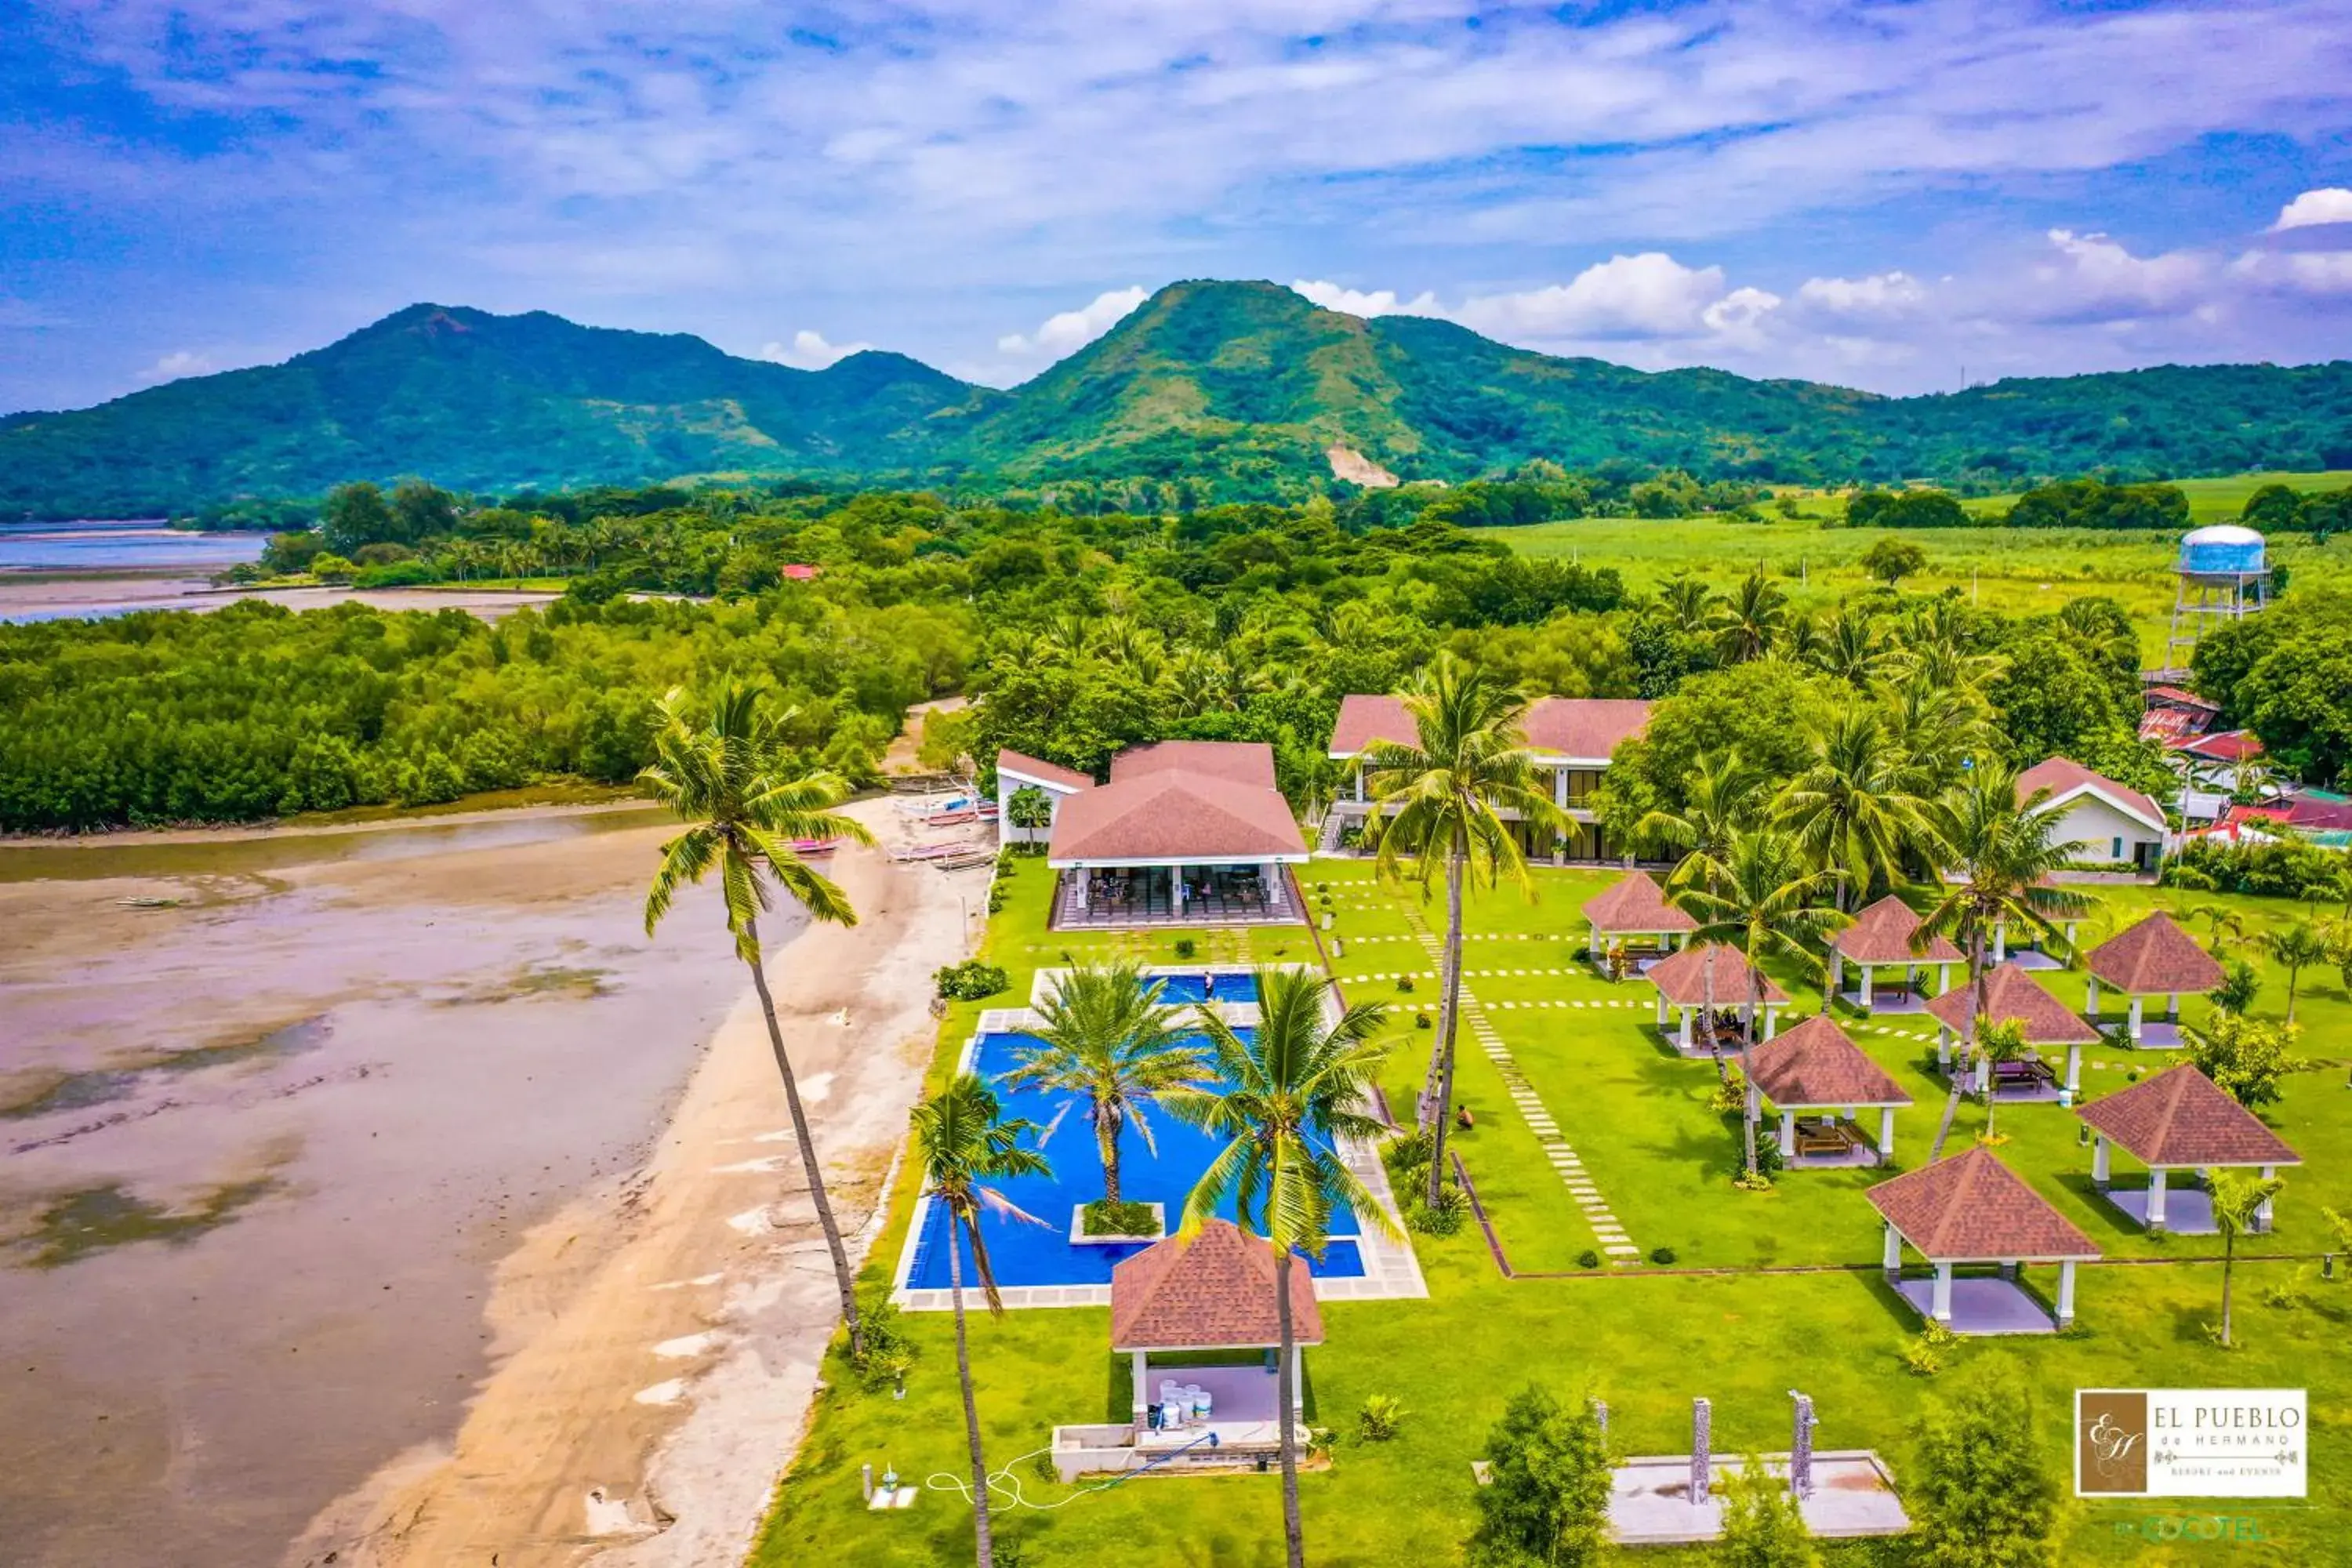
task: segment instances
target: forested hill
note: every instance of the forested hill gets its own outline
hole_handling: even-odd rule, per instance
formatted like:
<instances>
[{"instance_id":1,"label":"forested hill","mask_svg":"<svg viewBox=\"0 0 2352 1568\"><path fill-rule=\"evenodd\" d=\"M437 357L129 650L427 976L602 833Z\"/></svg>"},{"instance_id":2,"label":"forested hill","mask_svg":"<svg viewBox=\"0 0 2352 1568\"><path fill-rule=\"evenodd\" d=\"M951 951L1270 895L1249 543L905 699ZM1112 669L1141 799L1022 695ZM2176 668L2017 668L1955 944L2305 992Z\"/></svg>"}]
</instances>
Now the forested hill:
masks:
<instances>
[{"instance_id":1,"label":"forested hill","mask_svg":"<svg viewBox=\"0 0 2352 1568\"><path fill-rule=\"evenodd\" d=\"M2000 383L1953 395L1894 399L1826 385L1692 369L1658 374L1515 350L1434 319L1337 315L1271 283L1192 282L1165 288L1103 338L1010 394L972 386L898 354L861 353L817 373L732 357L698 338L585 328L542 312L506 318L461 308L417 305L285 364L175 382L86 411L0 418L0 515L143 515L247 496L313 496L343 480L417 475L454 489L490 491L732 475L1043 486L1072 480L1182 479L1200 499L1296 497L1330 479L1329 448L1341 445L1402 478L1459 480L1543 458L1579 469L1613 460L1713 477L1818 483L1919 479L1995 489L2105 468L2140 478L2352 466L2352 365L2186 367Z\"/></svg>"}]
</instances>

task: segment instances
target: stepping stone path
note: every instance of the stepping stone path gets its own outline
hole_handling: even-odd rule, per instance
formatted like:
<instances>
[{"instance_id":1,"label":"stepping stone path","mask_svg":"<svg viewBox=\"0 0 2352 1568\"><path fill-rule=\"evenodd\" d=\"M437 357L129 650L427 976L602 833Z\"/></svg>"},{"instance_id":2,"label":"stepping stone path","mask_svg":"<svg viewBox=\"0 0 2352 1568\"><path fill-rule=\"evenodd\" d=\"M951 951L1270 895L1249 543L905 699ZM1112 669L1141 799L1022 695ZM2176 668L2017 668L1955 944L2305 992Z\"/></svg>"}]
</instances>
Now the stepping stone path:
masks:
<instances>
[{"instance_id":1,"label":"stepping stone path","mask_svg":"<svg viewBox=\"0 0 2352 1568\"><path fill-rule=\"evenodd\" d=\"M1486 1010L1465 983L1459 994L1459 1017L1501 1076L1510 1098L1534 1134L1546 1157L1592 1228L1601 1251L1612 1264L1637 1264L1642 1253L1608 1206L1581 1162L1487 1016ZM1443 942L1416 913L1409 915L1416 941L1443 966ZM1469 973L1521 973L1526 971L1465 972Z\"/></svg>"}]
</instances>

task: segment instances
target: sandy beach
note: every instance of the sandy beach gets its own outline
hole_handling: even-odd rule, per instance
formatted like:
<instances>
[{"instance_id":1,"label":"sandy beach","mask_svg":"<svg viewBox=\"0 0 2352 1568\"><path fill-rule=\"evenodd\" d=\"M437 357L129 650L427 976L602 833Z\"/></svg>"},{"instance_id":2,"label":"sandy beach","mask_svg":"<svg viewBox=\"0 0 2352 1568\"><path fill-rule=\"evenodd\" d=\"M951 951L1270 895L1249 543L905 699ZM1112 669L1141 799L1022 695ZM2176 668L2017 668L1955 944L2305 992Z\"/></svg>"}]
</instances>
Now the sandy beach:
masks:
<instances>
[{"instance_id":1,"label":"sandy beach","mask_svg":"<svg viewBox=\"0 0 2352 1568\"><path fill-rule=\"evenodd\" d=\"M739 1563L798 1438L837 1309L834 1283L800 1171L765 1031L749 988L718 1031L646 1165L538 1226L500 1266L488 1317L497 1335L496 1369L477 1395L454 1444L404 1454L316 1520L287 1561L356 1563L388 1568L496 1562L502 1568L594 1561L635 1568ZM950 874L852 848L838 855L834 870L862 916L856 928L813 927L771 952L768 965L784 1034L816 1125L836 1211L862 1257L932 1041L929 971L962 953L984 901L985 868ZM878 800L854 808L879 835L902 837L893 805Z\"/></svg>"}]
</instances>

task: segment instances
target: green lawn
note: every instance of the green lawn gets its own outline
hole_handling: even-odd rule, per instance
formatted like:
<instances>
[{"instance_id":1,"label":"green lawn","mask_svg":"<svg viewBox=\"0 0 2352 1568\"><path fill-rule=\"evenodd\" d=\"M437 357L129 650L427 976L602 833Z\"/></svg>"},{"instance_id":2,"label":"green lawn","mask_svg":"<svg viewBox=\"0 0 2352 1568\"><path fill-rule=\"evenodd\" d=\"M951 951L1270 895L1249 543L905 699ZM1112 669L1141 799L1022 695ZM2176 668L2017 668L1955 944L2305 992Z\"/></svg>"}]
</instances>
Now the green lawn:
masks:
<instances>
[{"instance_id":1,"label":"green lawn","mask_svg":"<svg viewBox=\"0 0 2352 1568\"><path fill-rule=\"evenodd\" d=\"M2250 1505L2267 1543L2237 1545L2231 1562L2288 1564L2337 1561L2352 1511L2352 1464L2342 1458L2352 1286L2322 1282L2310 1261L2241 1264L2239 1351L2211 1345L2221 1270L2201 1261L2085 1269L2074 1334L1962 1345L1937 1380L1918 1379L1897 1358L1916 1323L1874 1279L1879 1231L1854 1173L1791 1172L1767 1195L1731 1188L1737 1125L1707 1110L1712 1067L1673 1058L1646 1037L1648 987L1571 973L1580 903L1609 880L1605 873L1541 870L1533 905L1510 891L1473 899L1465 964L1482 1003L1639 999L1639 1007L1490 1007L1489 1017L1637 1244L1675 1248L1678 1265L1577 1270L1592 1234L1466 1034L1458 1082L1478 1124L1459 1145L1515 1267L1567 1277L1504 1280L1476 1231L1418 1245L1431 1300L1328 1307L1328 1346L1307 1353L1311 1419L1343 1433L1330 1468L1303 1480L1310 1555L1324 1565L1453 1562L1474 1516L1470 1465L1507 1394L1528 1380L1606 1397L1626 1452L1682 1452L1693 1395L1714 1400L1719 1451L1786 1447L1789 1388L1818 1401L1823 1446L1876 1447L1902 1478L1913 1461L1911 1422L1938 1386L2013 1366L2038 1390L2035 1440L2059 1464L2075 1386L2309 1385L2314 1393L2314 1494L2308 1505ZM970 1510L951 1492L930 1492L908 1511L876 1515L859 1506L859 1465L920 1479L964 1471L949 1320L931 1313L909 1320L921 1353L903 1403L836 1379L751 1561L929 1564L970 1560ZM1066 1489L1023 1466L1025 1508L1001 1510L1000 1528L1029 1568L1131 1559L1191 1565L1278 1563L1279 1491L1270 1477L1148 1479L1097 1493ZM1125 1366L1108 1352L1106 1310L1024 1310L971 1325L983 1428L997 1465L1045 1445L1054 1424L1114 1418L1125 1403ZM1402 992L1389 975L1435 968L1413 937L1443 921L1442 903L1377 885L1361 861L1317 861L1301 875L1314 900L1329 893L1346 993L1397 1007L1387 1090L1400 1112L1409 1108L1431 1037L1413 1015L1436 1010L1433 979ZM2294 1173L2263 1252L2316 1253L2326 1243L2318 1205L2352 1206L2352 1094L2343 1088L2352 1005L2333 971L2305 974L2298 1012L2316 1068L2296 1077L2271 1119L2312 1163ZM2210 1240L2152 1241L2126 1230L2090 1191L2074 1116L2053 1105L2004 1108L2002 1154L2115 1256L2176 1259L2210 1252ZM1067 938L1044 930L1045 868L1029 861L1013 876L986 945L1022 1000L1035 968L1113 952L1169 963L1175 936ZM2211 1546L2152 1546L2117 1527L2186 1508L2072 1507L2059 1551L2067 1564L2208 1562ZM1920 1100L1897 1124L1906 1164L1923 1158L1939 1106L1920 1042L1859 1026L1854 1034ZM2230 904L2257 928L2303 912L2273 901L2102 887L2101 935L2154 905ZM1313 938L1297 929L1195 934L1200 959L1313 959ZM1381 1447L1351 1440L1354 1410L1373 1392L1397 1394L1412 1413L1400 1440ZM2105 1093L2170 1056L2096 1051L2086 1090ZM897 1258L911 1205L904 1182L867 1274L877 1288ZM941 1026L941 1072L984 1005L964 1004ZM2267 971L2258 1014L2283 1010L2284 977ZM2080 975L2050 976L2053 994L2080 1008ZM1641 1561L1682 1568L1700 1554L1650 1552ZM1819 1005L1794 973L1782 976L1804 1013ZM1968 1106L1956 1136L1974 1137L1983 1116ZM1847 1547L1832 1562L1872 1563L1871 1548Z\"/></svg>"},{"instance_id":2,"label":"green lawn","mask_svg":"<svg viewBox=\"0 0 2352 1568\"><path fill-rule=\"evenodd\" d=\"M1735 577L1757 568L1781 579L1800 604L1815 608L1873 585L1858 561L1877 540L1895 534L1925 550L1929 561L1926 572L1903 583L1906 593L1960 592L1986 606L2011 613L2054 612L2073 598L2096 595L2116 599L2132 616L2151 663L2160 658L2174 595L2179 535L2169 531L1969 528L1893 531L1826 526L1816 517L1748 523L1712 518L1666 520L1582 519L1496 531L1515 551L1534 557L1567 558L1619 570L1630 588L1643 592L1685 570L1727 587ZM2321 545L2304 535L2274 535L2269 540L2273 564L2287 567L2292 583L2307 588L2352 586L2352 546L2339 537ZM2221 487L2248 481L2198 481Z\"/></svg>"}]
</instances>

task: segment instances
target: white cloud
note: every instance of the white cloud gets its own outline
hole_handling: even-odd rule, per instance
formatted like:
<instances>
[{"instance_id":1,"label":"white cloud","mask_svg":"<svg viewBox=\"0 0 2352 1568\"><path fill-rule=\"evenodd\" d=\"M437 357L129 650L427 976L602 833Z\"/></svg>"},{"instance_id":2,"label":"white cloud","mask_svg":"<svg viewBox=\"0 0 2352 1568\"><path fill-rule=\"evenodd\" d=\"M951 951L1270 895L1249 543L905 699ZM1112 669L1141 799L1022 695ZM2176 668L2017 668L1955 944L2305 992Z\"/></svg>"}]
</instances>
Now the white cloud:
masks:
<instances>
[{"instance_id":1,"label":"white cloud","mask_svg":"<svg viewBox=\"0 0 2352 1568\"><path fill-rule=\"evenodd\" d=\"M875 345L862 341L842 345L833 344L816 331L803 329L796 332L789 344L772 341L763 345L754 357L801 369L823 369L852 354L870 350Z\"/></svg>"},{"instance_id":2,"label":"white cloud","mask_svg":"<svg viewBox=\"0 0 2352 1568\"><path fill-rule=\"evenodd\" d=\"M1433 293L1427 291L1405 301L1393 290L1360 291L1326 280L1294 280L1291 289L1321 308L1366 319L1390 314L1442 315Z\"/></svg>"},{"instance_id":3,"label":"white cloud","mask_svg":"<svg viewBox=\"0 0 2352 1568\"><path fill-rule=\"evenodd\" d=\"M1883 321L1907 315L1927 302L1928 289L1918 280L1900 269L1860 278L1818 277L1806 279L1796 291L1797 301L1808 313L1843 321Z\"/></svg>"},{"instance_id":4,"label":"white cloud","mask_svg":"<svg viewBox=\"0 0 2352 1568\"><path fill-rule=\"evenodd\" d=\"M2178 251L2149 258L2138 257L2105 235L2053 228L2045 236L2057 256L2034 270L2035 293L2014 310L1995 307L2021 320L2049 321L2101 321L2179 314L2196 308L2205 295L2211 270L2208 258L2190 251Z\"/></svg>"},{"instance_id":5,"label":"white cloud","mask_svg":"<svg viewBox=\"0 0 2352 1568\"><path fill-rule=\"evenodd\" d=\"M1602 341L1700 336L1710 330L1707 310L1727 299L1725 273L1719 267L1689 268L1661 251L1616 256L1585 268L1569 282L1513 293L1473 296L1454 313L1455 319L1479 331L1516 341Z\"/></svg>"},{"instance_id":6,"label":"white cloud","mask_svg":"<svg viewBox=\"0 0 2352 1568\"><path fill-rule=\"evenodd\" d=\"M157 384L214 373L216 367L213 359L205 353L177 350L166 354L138 374L138 379L143 383Z\"/></svg>"},{"instance_id":7,"label":"white cloud","mask_svg":"<svg viewBox=\"0 0 2352 1568\"><path fill-rule=\"evenodd\" d=\"M2307 226L2338 224L2352 224L2352 190L2340 187L2324 187L2305 192L2283 207L2271 230L2275 232Z\"/></svg>"},{"instance_id":8,"label":"white cloud","mask_svg":"<svg viewBox=\"0 0 2352 1568\"><path fill-rule=\"evenodd\" d=\"M1085 308L1053 314L1033 334L1011 333L999 338L996 347L1004 354L1062 358L1104 334L1148 298L1147 290L1139 285L1101 293Z\"/></svg>"},{"instance_id":9,"label":"white cloud","mask_svg":"<svg viewBox=\"0 0 2352 1568\"><path fill-rule=\"evenodd\" d=\"M2252 250L2240 257L2230 268L2231 276L2266 289L2311 295L2352 295L2352 251L2267 252Z\"/></svg>"}]
</instances>

